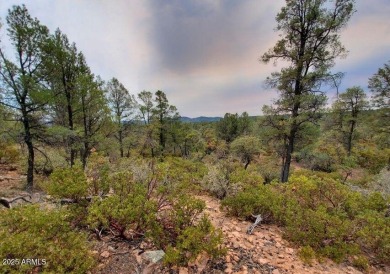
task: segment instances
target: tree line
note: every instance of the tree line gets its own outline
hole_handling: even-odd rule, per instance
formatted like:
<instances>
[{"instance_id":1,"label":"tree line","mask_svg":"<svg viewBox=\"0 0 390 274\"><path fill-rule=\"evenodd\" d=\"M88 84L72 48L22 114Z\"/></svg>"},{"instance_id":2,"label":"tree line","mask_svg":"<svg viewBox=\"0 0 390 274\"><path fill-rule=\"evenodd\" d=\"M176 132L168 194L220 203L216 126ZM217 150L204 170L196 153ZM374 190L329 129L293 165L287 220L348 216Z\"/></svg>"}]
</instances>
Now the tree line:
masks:
<instances>
[{"instance_id":1,"label":"tree line","mask_svg":"<svg viewBox=\"0 0 390 274\"><path fill-rule=\"evenodd\" d=\"M264 116L259 119L259 128L255 130L254 120L245 112L240 115L227 113L216 125L191 125L180 122L177 108L170 104L165 93L160 90L154 93L144 90L133 96L117 78L105 82L91 71L82 52L58 28L53 34L36 19L32 18L25 6L15 6L10 9L6 18L8 36L12 46L13 56L8 56L0 47L0 102L3 121L14 120L22 127L16 137L25 146L27 153L27 186L31 190L34 178L36 153L41 154L45 157L44 146L56 147L64 151L67 163L72 167L80 160L84 169L91 153L95 148L104 149L106 139L115 140L120 157L129 157L135 146L141 155L154 157L170 153L188 157L192 151L201 151L203 155L215 153L220 159L232 152L242 161L246 168L260 152L272 151L281 167L279 181L286 182L290 173L290 165L305 146L313 145L320 130L341 144L347 155L351 156L355 142L358 138L357 127L370 107L376 112L371 124L384 149L390 147L389 132L390 63L384 65L369 80L369 88L373 94L371 102L362 87L352 87L343 92L338 92L343 74L330 72L336 59L345 55L347 50L339 42L339 33L346 25L354 11L354 1L348 0L325 5L328 1L289 1L276 17L278 31L282 32L281 39L259 59L266 63L277 60L287 61L287 66L280 71L272 74L266 81L268 85L278 90L279 96L272 105L262 107ZM330 109L326 108L327 98L323 87L334 88L337 92L337 98Z\"/></svg>"},{"instance_id":2,"label":"tree line","mask_svg":"<svg viewBox=\"0 0 390 274\"><path fill-rule=\"evenodd\" d=\"M40 144L65 148L70 166L75 164L76 159L80 159L84 168L91 152L101 138L113 133L119 144L121 158L125 153L125 139L132 124L137 123L143 120L149 140L145 141L145 149L151 148L153 155L158 150L164 150L167 140L167 135L171 133L171 126L179 117L176 107L170 105L165 93L159 90L154 94L149 91L141 91L135 99L119 80L115 78L105 82L91 71L82 52L78 50L75 43L71 43L66 35L59 28L53 33L36 18L31 17L25 5L11 8L6 19L8 36L12 46L12 55L8 56L4 49L0 48L0 69L1 91L0 103L12 114L7 118L19 122L23 125L21 137L28 151L27 186L30 190L33 185L36 153L44 153L40 148Z\"/></svg>"}]
</instances>

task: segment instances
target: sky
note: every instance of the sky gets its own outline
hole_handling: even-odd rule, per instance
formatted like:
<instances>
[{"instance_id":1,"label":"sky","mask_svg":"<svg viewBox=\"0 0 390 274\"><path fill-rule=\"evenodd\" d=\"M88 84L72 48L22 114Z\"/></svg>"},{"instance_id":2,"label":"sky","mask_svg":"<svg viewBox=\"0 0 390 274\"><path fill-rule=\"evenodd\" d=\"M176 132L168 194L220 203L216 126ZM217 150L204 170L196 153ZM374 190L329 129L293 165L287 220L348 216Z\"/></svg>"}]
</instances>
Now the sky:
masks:
<instances>
[{"instance_id":1,"label":"sky","mask_svg":"<svg viewBox=\"0 0 390 274\"><path fill-rule=\"evenodd\" d=\"M272 64L264 64L259 61L260 56L273 46L280 36L275 30L276 25L275 16L284 4L285 0L112 0L0 0L0 19L4 26L8 8L14 5L25 4L31 15L37 18L53 32L58 28L83 52L92 71L106 80L116 77L134 95L143 90L154 92L160 90L165 92L170 103L176 106L182 116L194 117L203 116L222 116L226 113L241 113L246 111L251 115L260 115L262 106L271 103L278 96L276 91L265 87L264 80L273 72L281 68ZM389 0L356 0L356 12L346 27L340 34L340 39L349 52L345 59L338 59L332 71L346 73L339 90L342 91L349 87L360 86L367 90L368 79L390 59L390 9ZM1 41L6 41L6 27L2 27L0 37ZM334 90L327 90L330 102L334 96ZM9 46L4 42L1 46L6 50Z\"/></svg>"}]
</instances>

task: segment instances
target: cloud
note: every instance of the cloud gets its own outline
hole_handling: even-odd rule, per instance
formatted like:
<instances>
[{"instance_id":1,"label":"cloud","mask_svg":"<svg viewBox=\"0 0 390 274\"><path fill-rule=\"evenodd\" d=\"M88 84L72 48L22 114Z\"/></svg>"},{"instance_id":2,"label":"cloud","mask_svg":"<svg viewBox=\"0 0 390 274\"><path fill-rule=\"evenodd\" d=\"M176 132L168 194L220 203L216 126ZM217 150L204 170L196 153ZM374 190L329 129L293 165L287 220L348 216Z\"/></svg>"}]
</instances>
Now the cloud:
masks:
<instances>
[{"instance_id":1,"label":"cloud","mask_svg":"<svg viewBox=\"0 0 390 274\"><path fill-rule=\"evenodd\" d=\"M275 16L286 1L280 0L202 0L172 0L168 1L152 0L119 0L113 1L93 0L35 0L25 3L30 13L53 31L58 27L70 38L85 55L88 63L94 73L101 75L106 81L115 76L134 94L146 89L154 92L158 89L163 90L171 103L177 106L181 114L186 116L211 115L223 116L225 112L241 113L246 110L252 115L260 114L262 105L270 103L277 96L275 91L266 89L262 83L271 72L280 69L269 64L263 64L258 61L259 57L276 43L279 34L274 31L276 25ZM366 1L357 0L357 12L352 18L346 29L340 34L342 42L350 52L346 59L337 60L334 71L347 72L340 91L350 86L357 85L367 86L368 78L390 58L388 51L390 47L390 26L387 21L390 8L387 0ZM14 4L20 4L24 2L19 0L0 0L0 16L4 21L7 9Z\"/></svg>"}]
</instances>

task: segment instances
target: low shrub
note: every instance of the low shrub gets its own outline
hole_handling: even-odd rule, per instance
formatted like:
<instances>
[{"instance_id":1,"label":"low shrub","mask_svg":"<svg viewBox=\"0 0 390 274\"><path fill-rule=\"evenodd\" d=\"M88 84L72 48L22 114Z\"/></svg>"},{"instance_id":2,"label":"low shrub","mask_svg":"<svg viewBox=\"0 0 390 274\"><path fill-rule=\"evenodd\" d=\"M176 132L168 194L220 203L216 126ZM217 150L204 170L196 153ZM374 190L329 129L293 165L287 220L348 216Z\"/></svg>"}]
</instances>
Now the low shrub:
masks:
<instances>
[{"instance_id":1,"label":"low shrub","mask_svg":"<svg viewBox=\"0 0 390 274\"><path fill-rule=\"evenodd\" d=\"M3 164L12 164L17 163L20 158L20 151L16 146L9 143L3 142L0 139L0 163Z\"/></svg>"},{"instance_id":2,"label":"low shrub","mask_svg":"<svg viewBox=\"0 0 390 274\"><path fill-rule=\"evenodd\" d=\"M108 179L110 171L109 162L107 157L104 157L95 152L90 156L86 169L86 175L88 179L89 193L96 195L103 195L109 192L109 184Z\"/></svg>"},{"instance_id":3,"label":"low shrub","mask_svg":"<svg viewBox=\"0 0 390 274\"><path fill-rule=\"evenodd\" d=\"M257 172L250 169L246 169L242 166L236 162L225 160L227 161L222 161L217 165L210 167L208 173L204 176L202 184L203 188L210 193L220 199L234 195L239 192L245 189L253 187L259 184L263 184L264 180L262 176L257 173Z\"/></svg>"},{"instance_id":4,"label":"low shrub","mask_svg":"<svg viewBox=\"0 0 390 274\"><path fill-rule=\"evenodd\" d=\"M390 200L377 192L366 196L353 191L340 182L339 175L317 172L299 171L292 175L288 183L284 184L272 184L246 190L225 199L222 204L229 214L246 218L253 214L261 214L265 216L272 216L271 221L281 224L285 227L285 237L299 245L312 248L318 255L328 257L339 262L351 255L359 255L361 248L364 252L375 254L375 258L378 262L387 263L390 256L390 219L385 217L387 206Z\"/></svg>"},{"instance_id":5,"label":"low shrub","mask_svg":"<svg viewBox=\"0 0 390 274\"><path fill-rule=\"evenodd\" d=\"M88 195L88 184L87 179L84 172L81 167L77 165L71 168L61 168L57 169L51 174L49 182L43 185L43 188L45 188L49 194L57 198L65 198L77 200Z\"/></svg>"},{"instance_id":6,"label":"low shrub","mask_svg":"<svg viewBox=\"0 0 390 274\"><path fill-rule=\"evenodd\" d=\"M91 228L103 229L110 229L116 232L118 236L127 239L141 237L150 239L156 247L165 250L167 255L165 261L168 265L174 264L185 265L200 253L205 252L213 257L220 254L221 232L214 229L208 219L202 215L206 203L188 195L188 183L181 181L186 179L180 175L179 170L171 166L171 163L160 163L155 168L152 176L143 182L136 182L132 172L122 172L114 174L109 179L113 194L103 199L95 199L89 207L88 222Z\"/></svg>"},{"instance_id":7,"label":"low shrub","mask_svg":"<svg viewBox=\"0 0 390 274\"><path fill-rule=\"evenodd\" d=\"M146 233L154 221L156 223L157 203L147 198L147 188L139 184L135 184L119 193L101 200L97 199L93 202L89 208L88 223L93 227L100 229L104 228L106 229L111 228L119 234L117 235L123 238L127 238L126 233L130 233L132 237L138 237Z\"/></svg>"},{"instance_id":8,"label":"low shrub","mask_svg":"<svg viewBox=\"0 0 390 274\"><path fill-rule=\"evenodd\" d=\"M310 265L312 262L314 258L315 260L316 254L312 247L308 246L304 246L302 247L301 247L298 253L299 256L303 262Z\"/></svg>"},{"instance_id":9,"label":"low shrub","mask_svg":"<svg viewBox=\"0 0 390 274\"><path fill-rule=\"evenodd\" d=\"M390 154L390 149L382 149L378 148L375 144L371 143L359 143L353 150L353 154L356 156L358 165L368 170L373 174L377 174L385 167L389 164Z\"/></svg>"},{"instance_id":10,"label":"low shrub","mask_svg":"<svg viewBox=\"0 0 390 274\"><path fill-rule=\"evenodd\" d=\"M194 226L189 226L183 230L177 238L176 245L174 246L168 246L164 259L164 263L170 265L185 265L189 262L195 260L200 253L205 252L214 259L226 254L226 250L221 247L222 241L222 232L214 228L207 217L203 216L199 222Z\"/></svg>"},{"instance_id":11,"label":"low shrub","mask_svg":"<svg viewBox=\"0 0 390 274\"><path fill-rule=\"evenodd\" d=\"M0 210L0 217L1 221L0 230L0 236L2 243L0 246L0 258L11 260L20 260L15 265L7 264L2 264L2 269L3 273L35 273L38 271L44 273L87 273L95 264L95 259L89 250L86 233L76 230L69 225L68 219L69 215L66 210L57 210L45 211L36 206L27 206L23 207L19 207L9 210ZM34 261L36 265L29 263L22 264L22 259L40 259L40 261Z\"/></svg>"}]
</instances>

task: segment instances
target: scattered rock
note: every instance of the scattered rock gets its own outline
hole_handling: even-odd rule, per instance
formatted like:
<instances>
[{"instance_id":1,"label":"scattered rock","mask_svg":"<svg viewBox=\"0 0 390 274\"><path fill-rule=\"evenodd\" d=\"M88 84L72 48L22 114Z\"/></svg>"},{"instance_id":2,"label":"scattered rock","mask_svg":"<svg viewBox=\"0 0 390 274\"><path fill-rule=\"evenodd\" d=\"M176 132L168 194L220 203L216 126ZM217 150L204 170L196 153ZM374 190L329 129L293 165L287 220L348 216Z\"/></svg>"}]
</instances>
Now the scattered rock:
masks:
<instances>
[{"instance_id":1,"label":"scattered rock","mask_svg":"<svg viewBox=\"0 0 390 274\"><path fill-rule=\"evenodd\" d=\"M142 257L148 260L152 263L156 263L160 261L161 261L165 254L166 253L162 250L159 250L155 251L147 251L142 254Z\"/></svg>"},{"instance_id":2,"label":"scattered rock","mask_svg":"<svg viewBox=\"0 0 390 274\"><path fill-rule=\"evenodd\" d=\"M179 270L179 274L188 274L189 273L187 268L183 267L180 267Z\"/></svg>"},{"instance_id":3,"label":"scattered rock","mask_svg":"<svg viewBox=\"0 0 390 274\"><path fill-rule=\"evenodd\" d=\"M261 265L264 265L269 263L270 262L266 259L264 258L260 258L256 261Z\"/></svg>"},{"instance_id":4,"label":"scattered rock","mask_svg":"<svg viewBox=\"0 0 390 274\"><path fill-rule=\"evenodd\" d=\"M109 251L105 251L101 253L100 256L104 258L106 258L110 257L110 252Z\"/></svg>"},{"instance_id":5,"label":"scattered rock","mask_svg":"<svg viewBox=\"0 0 390 274\"><path fill-rule=\"evenodd\" d=\"M294 253L294 249L290 248L286 248L286 252L291 255Z\"/></svg>"},{"instance_id":6,"label":"scattered rock","mask_svg":"<svg viewBox=\"0 0 390 274\"><path fill-rule=\"evenodd\" d=\"M225 258L226 263L230 263L231 262L231 258L228 254Z\"/></svg>"},{"instance_id":7,"label":"scattered rock","mask_svg":"<svg viewBox=\"0 0 390 274\"><path fill-rule=\"evenodd\" d=\"M195 263L197 267L199 273L200 273L205 269L210 258L208 254L204 252L200 254L199 254L195 261Z\"/></svg>"}]
</instances>

